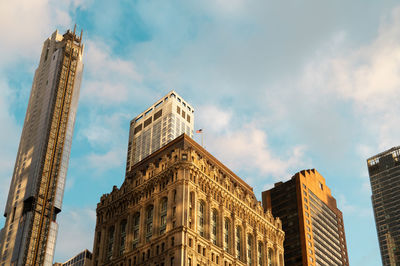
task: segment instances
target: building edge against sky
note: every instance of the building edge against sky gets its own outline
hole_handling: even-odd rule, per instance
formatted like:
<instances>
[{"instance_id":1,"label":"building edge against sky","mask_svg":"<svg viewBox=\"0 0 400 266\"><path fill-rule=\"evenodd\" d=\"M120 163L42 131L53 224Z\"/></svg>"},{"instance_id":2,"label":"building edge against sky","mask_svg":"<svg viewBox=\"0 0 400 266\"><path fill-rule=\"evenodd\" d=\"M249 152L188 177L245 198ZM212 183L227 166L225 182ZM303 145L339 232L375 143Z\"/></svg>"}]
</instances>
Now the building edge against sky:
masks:
<instances>
[{"instance_id":1,"label":"building edge against sky","mask_svg":"<svg viewBox=\"0 0 400 266\"><path fill-rule=\"evenodd\" d=\"M35 73L16 160L4 214L6 221L0 235L0 265L52 265L55 244L58 228L56 217L61 210L64 188L70 153L83 69L82 56L84 46L81 41L82 35L78 36L74 32L68 31L62 35L55 31L44 43L38 67Z\"/></svg>"},{"instance_id":2,"label":"building edge against sky","mask_svg":"<svg viewBox=\"0 0 400 266\"><path fill-rule=\"evenodd\" d=\"M392 265L400 265L400 146L397 146L371 157L367 159L367 163L371 186L372 193L371 197L375 220L382 262L383 266Z\"/></svg>"},{"instance_id":3,"label":"building edge against sky","mask_svg":"<svg viewBox=\"0 0 400 266\"><path fill-rule=\"evenodd\" d=\"M128 172L132 166L152 153L184 133L193 138L194 122L194 108L190 105L173 90L157 101L143 112L131 120L130 124L129 141L128 146L126 171Z\"/></svg>"},{"instance_id":4,"label":"building edge against sky","mask_svg":"<svg viewBox=\"0 0 400 266\"><path fill-rule=\"evenodd\" d=\"M196 265L239 265L284 265L283 256L283 247L284 235L280 219L273 217L270 211L265 211L257 200L251 187L186 134L183 134L134 165L127 175L121 187L114 186L111 193L102 196L96 210L96 226L93 247L93 258L94 266L103 265L157 265L161 266Z\"/></svg>"},{"instance_id":5,"label":"building edge against sky","mask_svg":"<svg viewBox=\"0 0 400 266\"><path fill-rule=\"evenodd\" d=\"M332 196L329 188L326 184L325 179L314 169L300 171L289 180L285 182L279 182L275 184L274 188L263 192L262 197L263 206L265 210L271 210L274 217L279 217L282 221L282 227L285 232L285 241L284 245L285 253L285 264L290 265L349 265L342 212L337 208L336 201Z\"/></svg>"}]
</instances>

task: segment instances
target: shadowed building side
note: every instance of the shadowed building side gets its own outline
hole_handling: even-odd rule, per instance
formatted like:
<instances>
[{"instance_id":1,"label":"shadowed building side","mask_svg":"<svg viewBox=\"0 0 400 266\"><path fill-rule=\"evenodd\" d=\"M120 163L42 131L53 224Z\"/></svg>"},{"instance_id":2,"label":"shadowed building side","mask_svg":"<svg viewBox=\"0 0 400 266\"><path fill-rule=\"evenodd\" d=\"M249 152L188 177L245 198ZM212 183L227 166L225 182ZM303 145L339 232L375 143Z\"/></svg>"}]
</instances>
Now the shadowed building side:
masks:
<instances>
[{"instance_id":1,"label":"shadowed building side","mask_svg":"<svg viewBox=\"0 0 400 266\"><path fill-rule=\"evenodd\" d=\"M379 243L382 262L383 266L392 265L400 265L400 146L398 146L381 153L372 157L367 160L368 169L369 173L372 193L371 197Z\"/></svg>"},{"instance_id":2,"label":"shadowed building side","mask_svg":"<svg viewBox=\"0 0 400 266\"><path fill-rule=\"evenodd\" d=\"M337 207L336 200L332 197L330 189L326 186L325 179L314 169L309 170L304 170L295 174L289 181L276 183L273 189L262 192L262 199L264 210L271 210L273 215L282 219L282 226L285 233L285 241L284 245L285 251L285 264L290 265L349 265L342 213Z\"/></svg>"}]
</instances>

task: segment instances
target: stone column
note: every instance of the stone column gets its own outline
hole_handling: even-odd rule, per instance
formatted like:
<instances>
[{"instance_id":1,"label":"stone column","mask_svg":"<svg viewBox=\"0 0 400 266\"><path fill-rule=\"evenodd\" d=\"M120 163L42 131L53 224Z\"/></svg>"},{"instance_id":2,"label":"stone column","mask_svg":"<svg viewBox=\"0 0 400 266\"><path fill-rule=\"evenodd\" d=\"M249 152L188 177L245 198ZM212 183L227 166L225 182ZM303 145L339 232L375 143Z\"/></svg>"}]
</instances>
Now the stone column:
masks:
<instances>
[{"instance_id":1,"label":"stone column","mask_svg":"<svg viewBox=\"0 0 400 266\"><path fill-rule=\"evenodd\" d=\"M121 221L119 220L117 220L114 224L114 238L112 254L113 258L115 258L119 256L120 238L120 225Z\"/></svg>"},{"instance_id":2,"label":"stone column","mask_svg":"<svg viewBox=\"0 0 400 266\"><path fill-rule=\"evenodd\" d=\"M205 207L204 227L205 231L205 237L206 239L210 239L211 237L211 230L210 226L211 222L211 204L212 198L210 194L211 193L208 193L206 198Z\"/></svg>"},{"instance_id":3,"label":"stone column","mask_svg":"<svg viewBox=\"0 0 400 266\"><path fill-rule=\"evenodd\" d=\"M225 223L224 214L224 210L223 203L219 203L218 223L217 232L217 245L223 248L224 246L224 221Z\"/></svg>"},{"instance_id":4,"label":"stone column","mask_svg":"<svg viewBox=\"0 0 400 266\"><path fill-rule=\"evenodd\" d=\"M126 235L125 248L126 252L128 252L132 250L133 232L133 216L134 214L130 212L130 209L128 212L126 230Z\"/></svg>"}]
</instances>

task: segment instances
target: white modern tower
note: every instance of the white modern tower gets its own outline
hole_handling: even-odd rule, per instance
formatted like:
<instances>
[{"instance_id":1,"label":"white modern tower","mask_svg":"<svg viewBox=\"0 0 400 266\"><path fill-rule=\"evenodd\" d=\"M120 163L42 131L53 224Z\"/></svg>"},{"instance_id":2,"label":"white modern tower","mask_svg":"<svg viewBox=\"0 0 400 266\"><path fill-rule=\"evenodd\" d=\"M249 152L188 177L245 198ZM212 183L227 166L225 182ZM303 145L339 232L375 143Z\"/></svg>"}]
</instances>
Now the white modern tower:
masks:
<instances>
[{"instance_id":1,"label":"white modern tower","mask_svg":"<svg viewBox=\"0 0 400 266\"><path fill-rule=\"evenodd\" d=\"M34 78L12 178L4 214L6 218L5 225L0 234L0 265L52 265L58 226L56 222L56 216L61 210L66 175L70 153L74 125L78 102L83 65L82 60L83 46L81 42L82 34L78 37L74 32L68 31L62 35L56 31L44 42L39 65L35 72Z\"/></svg>"},{"instance_id":2,"label":"white modern tower","mask_svg":"<svg viewBox=\"0 0 400 266\"><path fill-rule=\"evenodd\" d=\"M131 167L152 153L184 133L193 138L194 120L194 109L185 101L175 91L171 91L146 110L133 119L131 119L127 159L127 173Z\"/></svg>"}]
</instances>

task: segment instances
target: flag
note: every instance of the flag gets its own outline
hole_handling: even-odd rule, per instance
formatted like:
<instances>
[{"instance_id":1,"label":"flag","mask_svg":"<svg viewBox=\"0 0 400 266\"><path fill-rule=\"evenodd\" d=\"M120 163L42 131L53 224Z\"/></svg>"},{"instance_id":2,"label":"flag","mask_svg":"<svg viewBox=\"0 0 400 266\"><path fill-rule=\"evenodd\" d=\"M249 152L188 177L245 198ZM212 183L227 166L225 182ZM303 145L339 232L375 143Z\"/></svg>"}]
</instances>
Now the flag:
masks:
<instances>
[{"instance_id":1,"label":"flag","mask_svg":"<svg viewBox=\"0 0 400 266\"><path fill-rule=\"evenodd\" d=\"M201 129L197 130L196 129L196 133L202 133L204 131Z\"/></svg>"}]
</instances>

